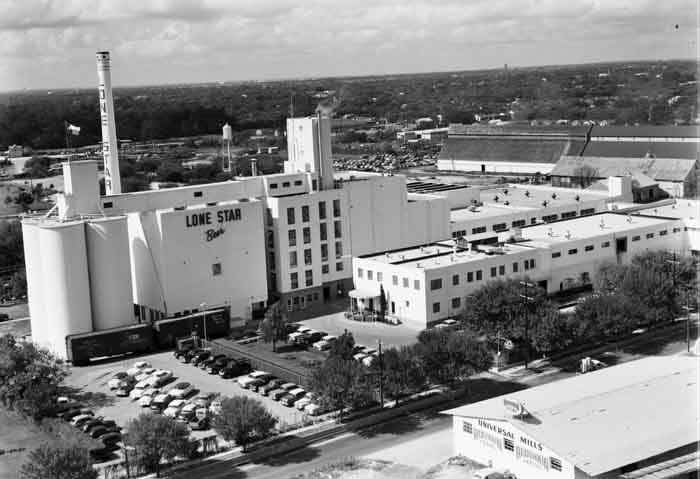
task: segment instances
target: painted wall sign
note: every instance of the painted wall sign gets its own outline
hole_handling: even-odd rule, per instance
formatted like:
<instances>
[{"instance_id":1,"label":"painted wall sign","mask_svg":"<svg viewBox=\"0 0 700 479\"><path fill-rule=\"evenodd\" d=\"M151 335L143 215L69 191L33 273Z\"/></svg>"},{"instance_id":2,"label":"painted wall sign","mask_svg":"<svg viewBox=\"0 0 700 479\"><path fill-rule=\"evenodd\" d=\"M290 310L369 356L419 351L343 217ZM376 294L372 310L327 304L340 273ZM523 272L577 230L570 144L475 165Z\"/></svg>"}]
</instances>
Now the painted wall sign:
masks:
<instances>
[{"instance_id":1,"label":"painted wall sign","mask_svg":"<svg viewBox=\"0 0 700 479\"><path fill-rule=\"evenodd\" d=\"M229 222L241 220L241 212L239 208L231 209L220 210L216 212L209 211L189 214L185 218L186 227L190 228L191 227L203 226L215 224L221 224Z\"/></svg>"},{"instance_id":2,"label":"painted wall sign","mask_svg":"<svg viewBox=\"0 0 700 479\"><path fill-rule=\"evenodd\" d=\"M215 229L209 229L205 231L205 238L207 242L211 241L216 238L224 234L225 233L225 229L220 227L221 228Z\"/></svg>"}]
</instances>

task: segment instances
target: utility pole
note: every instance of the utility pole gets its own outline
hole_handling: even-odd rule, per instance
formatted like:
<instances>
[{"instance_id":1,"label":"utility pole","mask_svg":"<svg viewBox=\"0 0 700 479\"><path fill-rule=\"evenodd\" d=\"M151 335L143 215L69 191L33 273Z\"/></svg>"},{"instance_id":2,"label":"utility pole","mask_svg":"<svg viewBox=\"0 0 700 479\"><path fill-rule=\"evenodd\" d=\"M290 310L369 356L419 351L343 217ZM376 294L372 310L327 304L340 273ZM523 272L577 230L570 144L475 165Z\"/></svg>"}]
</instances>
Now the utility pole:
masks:
<instances>
[{"instance_id":1,"label":"utility pole","mask_svg":"<svg viewBox=\"0 0 700 479\"><path fill-rule=\"evenodd\" d=\"M207 304L206 302L202 302L201 304L200 302L200 308L203 312L203 329L205 343L208 339L207 337L206 320L206 310Z\"/></svg>"},{"instance_id":2,"label":"utility pole","mask_svg":"<svg viewBox=\"0 0 700 479\"><path fill-rule=\"evenodd\" d=\"M384 369L382 349L382 343L380 338L378 341L378 357L380 369L379 385L380 399L380 405L382 409L384 406L384 393L383 389Z\"/></svg>"},{"instance_id":3,"label":"utility pole","mask_svg":"<svg viewBox=\"0 0 700 479\"><path fill-rule=\"evenodd\" d=\"M529 333L530 327L530 314L529 307L534 301L534 297L529 296L526 294L518 294L524 300L523 304L523 308L525 315L525 349L526 347L525 369L528 369L528 365L531 353ZM535 284L524 281L520 281L520 285L524 287L524 290L527 294L528 288L536 288Z\"/></svg>"}]
</instances>

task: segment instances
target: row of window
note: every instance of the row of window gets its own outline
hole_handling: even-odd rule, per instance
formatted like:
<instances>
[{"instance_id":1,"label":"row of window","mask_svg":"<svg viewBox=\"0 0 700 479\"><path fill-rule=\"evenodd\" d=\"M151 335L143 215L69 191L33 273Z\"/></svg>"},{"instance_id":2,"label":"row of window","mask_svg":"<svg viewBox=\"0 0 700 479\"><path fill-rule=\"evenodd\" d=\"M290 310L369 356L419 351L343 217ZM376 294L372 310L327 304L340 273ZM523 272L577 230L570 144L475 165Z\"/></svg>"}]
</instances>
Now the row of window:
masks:
<instances>
[{"instance_id":1,"label":"row of window","mask_svg":"<svg viewBox=\"0 0 700 479\"><path fill-rule=\"evenodd\" d=\"M366 272L366 278L369 280L374 280L375 276L374 271L370 270L365 271L363 268L358 268L357 273L358 278L364 278ZM410 288L410 279L406 277L403 277L401 283L404 288ZM395 275L392 275L392 285L397 286L399 285L399 276ZM376 272L376 280L381 283L384 279L382 272ZM413 280L413 288L416 290L420 290L420 280Z\"/></svg>"},{"instance_id":2,"label":"row of window","mask_svg":"<svg viewBox=\"0 0 700 479\"><path fill-rule=\"evenodd\" d=\"M460 297L456 297L451 299L450 303L453 310L455 309L459 309L461 306L461 299ZM433 313L440 313L441 309L441 303L439 302L434 302L432 306Z\"/></svg>"},{"instance_id":3,"label":"row of window","mask_svg":"<svg viewBox=\"0 0 700 479\"><path fill-rule=\"evenodd\" d=\"M299 289L299 272L291 272L290 277L291 289ZM308 287L313 286L313 274L312 270L305 270L304 273L305 286ZM330 270L330 266L327 264L323 264L321 269L322 274L329 274ZM335 265L335 270L339 272L343 271L344 267L342 262L337 262Z\"/></svg>"},{"instance_id":4,"label":"row of window","mask_svg":"<svg viewBox=\"0 0 700 479\"><path fill-rule=\"evenodd\" d=\"M319 225L320 241L328 241L328 227L327 223L320 223ZM293 247L297 245L297 230L291 229L288 232L288 243L289 247ZM334 239L342 238L342 224L340 220L333 221L334 233ZM303 244L307 244L311 243L311 227L302 227Z\"/></svg>"},{"instance_id":5,"label":"row of window","mask_svg":"<svg viewBox=\"0 0 700 479\"><path fill-rule=\"evenodd\" d=\"M490 268L490 276L493 277L502 276L506 274L506 265L498 265ZM467 272L466 277L467 282L480 281L483 279L483 273L481 269L474 272ZM440 290L443 286L443 282L441 278L437 278L430 281L430 290ZM527 259L523 261L523 268L525 271L535 269L536 264L534 259ZM460 275L455 273L452 277L452 285L457 287L460 283ZM513 262L511 267L513 273L518 273L520 270L520 266L519 262Z\"/></svg>"},{"instance_id":6,"label":"row of window","mask_svg":"<svg viewBox=\"0 0 700 479\"><path fill-rule=\"evenodd\" d=\"M272 190L278 189L278 183L270 183L268 187ZM303 183L302 180L296 180L293 182L294 186L302 186ZM291 186L290 182L286 181L281 184L283 188L287 188Z\"/></svg>"},{"instance_id":7,"label":"row of window","mask_svg":"<svg viewBox=\"0 0 700 479\"><path fill-rule=\"evenodd\" d=\"M289 251L289 264L290 268L297 267L298 263L297 251ZM310 265L313 263L312 256L312 249L303 249L304 261L304 265ZM321 261L328 261L329 257L328 246L327 244L321 244ZM335 259L342 259L342 242L335 242Z\"/></svg>"},{"instance_id":8,"label":"row of window","mask_svg":"<svg viewBox=\"0 0 700 479\"><path fill-rule=\"evenodd\" d=\"M296 221L295 207L287 207L287 225L294 225ZM301 207L301 219L302 223L306 223L310 221L310 208L307 204ZM326 205L325 200L318 203L318 209L319 219L323 220L327 218ZM341 211L339 198L338 199L333 200L333 217L340 217Z\"/></svg>"},{"instance_id":9,"label":"row of window","mask_svg":"<svg viewBox=\"0 0 700 479\"><path fill-rule=\"evenodd\" d=\"M505 222L492 225L491 229L495 232L500 232L508 229L508 226ZM473 227L470 234L474 235L484 233L488 230L486 226ZM559 216L556 214L542 216L542 220L545 222L550 222L558 220ZM577 216L577 211L571 211L569 212L565 212L561 214L561 219L569 219ZM511 222L511 227L522 227L526 225L526 219L520 219ZM594 214L596 209L590 208L588 209L582 209L579 215L584 216ZM467 235L467 230L459 230L452 233L452 237L462 237ZM537 218L531 218L530 222L532 225L537 224Z\"/></svg>"}]
</instances>

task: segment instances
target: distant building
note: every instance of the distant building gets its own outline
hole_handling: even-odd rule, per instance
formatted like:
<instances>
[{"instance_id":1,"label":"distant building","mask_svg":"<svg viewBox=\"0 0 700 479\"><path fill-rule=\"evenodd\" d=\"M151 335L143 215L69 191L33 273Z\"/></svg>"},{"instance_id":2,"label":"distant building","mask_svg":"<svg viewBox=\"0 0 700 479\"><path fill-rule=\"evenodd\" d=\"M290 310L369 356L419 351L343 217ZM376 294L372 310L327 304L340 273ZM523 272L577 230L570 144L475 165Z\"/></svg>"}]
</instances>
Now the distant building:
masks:
<instances>
[{"instance_id":1,"label":"distant building","mask_svg":"<svg viewBox=\"0 0 700 479\"><path fill-rule=\"evenodd\" d=\"M10 145L7 151L7 158L17 158L25 156L25 152L28 153L32 150L21 145L12 144L14 145Z\"/></svg>"}]
</instances>

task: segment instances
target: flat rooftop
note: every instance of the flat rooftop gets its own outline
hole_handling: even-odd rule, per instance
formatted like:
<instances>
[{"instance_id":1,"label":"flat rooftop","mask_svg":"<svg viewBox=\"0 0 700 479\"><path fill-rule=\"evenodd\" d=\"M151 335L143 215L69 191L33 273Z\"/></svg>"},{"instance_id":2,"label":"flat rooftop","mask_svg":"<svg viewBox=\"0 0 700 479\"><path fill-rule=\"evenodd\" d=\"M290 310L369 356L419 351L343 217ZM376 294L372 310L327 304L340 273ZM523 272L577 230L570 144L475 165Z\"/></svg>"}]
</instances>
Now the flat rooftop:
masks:
<instances>
[{"instance_id":1,"label":"flat rooftop","mask_svg":"<svg viewBox=\"0 0 700 479\"><path fill-rule=\"evenodd\" d=\"M659 205L654 205L649 208L637 210L642 214L649 216L656 216L669 217L696 221L700 220L700 201L696 200L682 199L677 199L671 204L657 206Z\"/></svg>"},{"instance_id":2,"label":"flat rooftop","mask_svg":"<svg viewBox=\"0 0 700 479\"><path fill-rule=\"evenodd\" d=\"M554 244L579 239L594 238L603 234L616 233L622 233L644 227L657 226L661 228L676 220L672 218L610 213L597 214L531 226L523 227L521 231L523 239L545 244Z\"/></svg>"},{"instance_id":3,"label":"flat rooftop","mask_svg":"<svg viewBox=\"0 0 700 479\"><path fill-rule=\"evenodd\" d=\"M700 441L700 417L698 405L698 356L676 355L645 358L483 401L452 409L444 412L455 416L507 421L515 427L542 443L589 475L594 476ZM522 419L512 417L504 407L504 398L521 403L529 415Z\"/></svg>"},{"instance_id":4,"label":"flat rooftop","mask_svg":"<svg viewBox=\"0 0 700 479\"><path fill-rule=\"evenodd\" d=\"M486 258L519 253L533 250L533 246L526 243L518 243L506 244L500 247L487 245L480 245L478 250L474 248L469 249L465 246L456 246L455 240L446 240L417 247L409 248L374 254L359 256L363 259L368 259L386 264L399 265L404 268L413 268L426 270L439 268L451 265L468 263L482 260Z\"/></svg>"}]
</instances>

